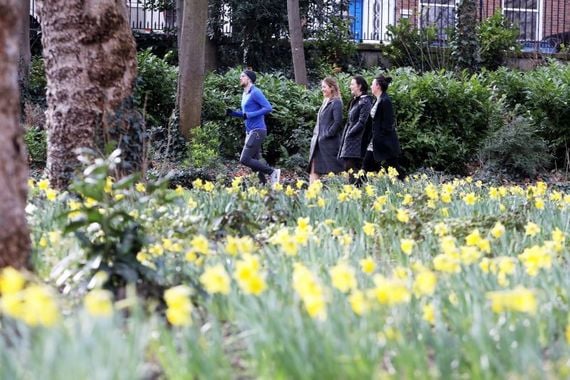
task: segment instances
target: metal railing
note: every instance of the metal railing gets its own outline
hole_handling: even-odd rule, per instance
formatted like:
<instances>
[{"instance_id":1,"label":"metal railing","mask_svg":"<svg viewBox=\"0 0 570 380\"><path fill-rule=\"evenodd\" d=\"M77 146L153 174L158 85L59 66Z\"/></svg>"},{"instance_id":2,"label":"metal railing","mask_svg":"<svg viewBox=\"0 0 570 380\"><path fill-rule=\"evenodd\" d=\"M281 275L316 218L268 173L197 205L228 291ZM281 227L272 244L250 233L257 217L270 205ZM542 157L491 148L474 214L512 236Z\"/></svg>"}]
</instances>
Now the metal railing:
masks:
<instances>
[{"instance_id":1,"label":"metal railing","mask_svg":"<svg viewBox=\"0 0 570 380\"><path fill-rule=\"evenodd\" d=\"M312 11L326 12L330 16L336 16L350 20L353 37L358 42L389 42L388 26L397 24L401 19L409 19L412 24L419 28L435 26L439 43L445 45L447 38L446 28L453 27L455 20L456 0L351 0L348 6L343 9L334 6L334 0L330 0L330 10L309 10L306 20L307 28L313 29L318 28L323 24L312 20ZM539 50L546 53L555 52L560 43L570 44L570 0L478 0L477 8L478 20L483 21L498 11L519 27L523 50ZM129 22L133 30L148 32L168 32L176 29L176 10L164 10L150 9L151 0L126 0ZM31 15L37 17L36 0L31 0ZM224 34L231 34L231 24L224 27Z\"/></svg>"},{"instance_id":2,"label":"metal railing","mask_svg":"<svg viewBox=\"0 0 570 380\"><path fill-rule=\"evenodd\" d=\"M409 19L411 23L419 28L434 26L439 40L444 45L447 39L446 29L454 26L456 16L455 12L457 4L455 0L352 0L347 15L352 22L352 33L356 41L389 42L388 25L394 25L404 18ZM568 44L570 40L570 0L478 0L477 7L477 17L480 22L490 17L496 12L500 12L520 30L519 38L524 50L540 50L547 53L554 52L557 44L564 42Z\"/></svg>"}]
</instances>

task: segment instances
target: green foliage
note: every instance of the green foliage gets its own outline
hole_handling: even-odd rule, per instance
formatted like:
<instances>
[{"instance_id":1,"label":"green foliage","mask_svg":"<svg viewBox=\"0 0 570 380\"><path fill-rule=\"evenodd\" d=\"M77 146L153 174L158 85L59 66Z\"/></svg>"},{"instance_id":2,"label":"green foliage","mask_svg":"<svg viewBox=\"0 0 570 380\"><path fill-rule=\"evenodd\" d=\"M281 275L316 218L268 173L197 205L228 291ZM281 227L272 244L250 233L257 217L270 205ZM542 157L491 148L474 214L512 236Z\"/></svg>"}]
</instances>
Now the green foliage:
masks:
<instances>
[{"instance_id":1,"label":"green foliage","mask_svg":"<svg viewBox=\"0 0 570 380\"><path fill-rule=\"evenodd\" d=\"M433 72L419 75L409 70L398 70L395 74L394 82L389 91L394 102L399 133L403 149L403 156L407 166L411 168L426 167L458 173L464 172L466 163L474 156L482 139L493 122L493 116L496 112L496 105L493 101L491 91L481 80L481 75L464 76L458 79L453 73L442 71L437 73Z\"/></svg>"},{"instance_id":2,"label":"green foliage","mask_svg":"<svg viewBox=\"0 0 570 380\"><path fill-rule=\"evenodd\" d=\"M219 153L220 138L219 133L221 129L219 124L212 122L207 122L193 129L188 150L189 166L201 168L209 166L219 158L218 151Z\"/></svg>"},{"instance_id":3,"label":"green foliage","mask_svg":"<svg viewBox=\"0 0 570 380\"><path fill-rule=\"evenodd\" d=\"M220 324L212 321L209 329L200 329L193 327L179 331L162 329L160 337L160 345L157 350L156 355L168 379L204 379L208 378L227 379L234 377L229 359L224 351L224 343Z\"/></svg>"},{"instance_id":4,"label":"green foliage","mask_svg":"<svg viewBox=\"0 0 570 380\"><path fill-rule=\"evenodd\" d=\"M154 323L144 320L129 309L129 318L95 318L81 310L73 311L73 318L49 328L41 328L12 323L3 319L2 330L0 337L0 379L34 379L55 380L67 378L72 374L76 379L116 379L133 380L147 377L143 366ZM137 300L129 299L128 302L132 304ZM38 309L38 314L43 311Z\"/></svg>"},{"instance_id":5,"label":"green foliage","mask_svg":"<svg viewBox=\"0 0 570 380\"><path fill-rule=\"evenodd\" d=\"M446 68L450 68L451 64L448 49L434 48L431 46L437 41L437 29L433 25L426 28L418 29L409 19L402 19L395 25L388 25L387 28L391 43L384 48L384 52L391 60L396 67L410 67L419 72L424 72Z\"/></svg>"},{"instance_id":6,"label":"green foliage","mask_svg":"<svg viewBox=\"0 0 570 380\"><path fill-rule=\"evenodd\" d=\"M138 78L134 93L135 103L139 109L143 110L148 126L166 126L175 106L177 82L177 68L168 64L168 57L160 58L152 53L150 48L137 54L138 70Z\"/></svg>"},{"instance_id":7,"label":"green foliage","mask_svg":"<svg viewBox=\"0 0 570 380\"><path fill-rule=\"evenodd\" d=\"M39 104L45 107L46 101L46 96L47 82L43 58L40 56L33 56L31 61L29 77L28 87L22 90L22 99L27 100L35 104Z\"/></svg>"},{"instance_id":8,"label":"green foliage","mask_svg":"<svg viewBox=\"0 0 570 380\"><path fill-rule=\"evenodd\" d=\"M67 220L63 230L64 234L73 233L85 253L85 261L76 269L77 262L70 257L64 259L59 269L60 276L67 277L74 270L74 279L84 286L88 283L93 274L100 271L109 274L107 286L116 289L144 278L150 289L158 280L153 270L144 266L138 261L136 256L146 242L146 235L143 227L131 212L136 203L147 203L149 199L133 189L136 177L131 175L114 183L110 181L120 162L120 151L116 150L106 159L100 159L93 151L85 150L77 157L85 165L84 176L76 179L70 187L71 192L78 197L77 205L61 215ZM146 185L146 193L150 194L165 187L165 183ZM159 192L154 195L160 199Z\"/></svg>"},{"instance_id":9,"label":"green foliage","mask_svg":"<svg viewBox=\"0 0 570 380\"><path fill-rule=\"evenodd\" d=\"M283 51L282 47L279 42L286 33L288 29L286 2L273 0L255 0L251 1L231 0L216 0L210 3L210 35L216 43L221 43L225 45L224 49L220 49L221 55L228 55L225 47L235 50L228 58L232 57L238 61L223 60L228 65L244 64L258 71L267 71L273 68L282 67L284 61L291 65L291 56ZM224 23L230 16L232 21L232 31L230 39L224 35L222 31Z\"/></svg>"},{"instance_id":10,"label":"green foliage","mask_svg":"<svg viewBox=\"0 0 570 380\"><path fill-rule=\"evenodd\" d=\"M456 68L460 70L465 69L472 73L478 71L480 63L480 51L477 33L477 8L474 0L462 0L457 4L456 15L456 20L455 29L452 35L450 46L452 51L452 57L455 63Z\"/></svg>"},{"instance_id":11,"label":"green foliage","mask_svg":"<svg viewBox=\"0 0 570 380\"><path fill-rule=\"evenodd\" d=\"M495 70L504 64L507 51L516 51L520 50L520 45L517 41L519 34L519 29L498 10L494 15L480 23L478 27L478 31L480 46L480 57L482 62L482 66L490 70Z\"/></svg>"},{"instance_id":12,"label":"green foliage","mask_svg":"<svg viewBox=\"0 0 570 380\"><path fill-rule=\"evenodd\" d=\"M539 171L549 164L551 158L546 141L540 137L536 128L528 117L516 111L507 113L504 117L504 123L500 128L489 135L485 140L481 149L481 157L485 164L493 169L502 169L511 174L534 177Z\"/></svg>"},{"instance_id":13,"label":"green foliage","mask_svg":"<svg viewBox=\"0 0 570 380\"><path fill-rule=\"evenodd\" d=\"M149 156L153 161L176 162L181 162L187 159L187 141L181 133L179 127L179 116L177 112L173 112L166 127L159 126L151 128L149 132L150 139L149 148L150 146Z\"/></svg>"},{"instance_id":14,"label":"green foliage","mask_svg":"<svg viewBox=\"0 0 570 380\"><path fill-rule=\"evenodd\" d=\"M552 61L548 65L539 67L534 70L523 73L505 69L501 69L489 75L489 81L496 93L496 97L504 97L510 108L520 104L522 111L528 110L535 126L539 128L539 135L547 141L556 160L563 165L567 165L567 158L566 154L570 137L570 92L570 66Z\"/></svg>"},{"instance_id":15,"label":"green foliage","mask_svg":"<svg viewBox=\"0 0 570 380\"><path fill-rule=\"evenodd\" d=\"M231 0L215 0L209 2L208 34L218 47L218 58L221 67L234 67L238 65L244 65L257 71L272 72L278 71L292 74L292 63L290 43L287 37L289 33L286 2L281 0L255 0L251 1ZM353 42L349 35L348 23L339 17L348 7L348 0L299 0L301 18L307 23L303 30L306 43L306 56L308 72L318 77L324 70L329 74L332 63L347 68L354 56ZM321 59L322 48L326 48L325 55L334 57L330 59ZM231 36L224 31L231 18Z\"/></svg>"},{"instance_id":16,"label":"green foliage","mask_svg":"<svg viewBox=\"0 0 570 380\"><path fill-rule=\"evenodd\" d=\"M34 164L38 164L42 165L45 164L47 157L47 134L45 130L36 126L32 126L25 129L24 140L26 144L29 158L29 161Z\"/></svg>"},{"instance_id":17,"label":"green foliage","mask_svg":"<svg viewBox=\"0 0 570 380\"><path fill-rule=\"evenodd\" d=\"M310 48L307 49L309 53L308 58L311 67L317 68L319 79L331 74L335 68L346 71L355 60L357 49L356 44L352 38L350 28L350 21L339 17L331 17L331 19L316 31L313 40L309 42Z\"/></svg>"}]
</instances>

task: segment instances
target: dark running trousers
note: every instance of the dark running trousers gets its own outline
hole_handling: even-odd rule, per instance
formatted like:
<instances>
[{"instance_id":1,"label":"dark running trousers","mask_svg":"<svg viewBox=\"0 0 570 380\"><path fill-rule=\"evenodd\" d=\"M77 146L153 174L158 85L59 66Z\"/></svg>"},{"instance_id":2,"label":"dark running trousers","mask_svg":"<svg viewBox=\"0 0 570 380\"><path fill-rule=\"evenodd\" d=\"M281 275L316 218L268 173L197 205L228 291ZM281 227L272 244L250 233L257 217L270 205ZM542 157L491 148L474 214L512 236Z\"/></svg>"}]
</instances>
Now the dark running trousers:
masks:
<instances>
[{"instance_id":1,"label":"dark running trousers","mask_svg":"<svg viewBox=\"0 0 570 380\"><path fill-rule=\"evenodd\" d=\"M262 129L255 129L246 134L245 143L240 158L240 163L250 168L254 171L258 173L258 176L261 183L266 183L266 179L265 175L269 175L273 172L273 168L261 161L261 154L262 144L267 134L266 130Z\"/></svg>"}]
</instances>

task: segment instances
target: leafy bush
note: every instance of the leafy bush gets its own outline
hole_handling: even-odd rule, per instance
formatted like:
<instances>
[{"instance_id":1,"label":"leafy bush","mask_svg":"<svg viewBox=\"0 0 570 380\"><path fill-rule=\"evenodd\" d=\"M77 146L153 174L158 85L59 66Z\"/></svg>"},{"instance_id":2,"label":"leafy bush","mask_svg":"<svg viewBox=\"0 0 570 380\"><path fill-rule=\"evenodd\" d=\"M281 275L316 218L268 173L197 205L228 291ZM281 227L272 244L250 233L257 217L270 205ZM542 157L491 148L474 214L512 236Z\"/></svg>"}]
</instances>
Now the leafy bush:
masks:
<instances>
[{"instance_id":1,"label":"leafy bush","mask_svg":"<svg viewBox=\"0 0 570 380\"><path fill-rule=\"evenodd\" d=\"M429 73L419 75L409 70L398 70L395 74L394 83L389 91L394 102L399 134L402 143L404 164L410 168L426 167L458 173L464 172L466 163L473 157L493 120L493 116L497 110L492 98L492 92L481 80L481 75L465 76L459 79L449 72Z\"/></svg>"},{"instance_id":2,"label":"leafy bush","mask_svg":"<svg viewBox=\"0 0 570 380\"><path fill-rule=\"evenodd\" d=\"M192 129L192 134L188 150L189 164L191 166L200 168L209 166L219 158L219 149L220 139L219 135L220 127L217 123L211 122L206 122L201 127Z\"/></svg>"},{"instance_id":3,"label":"leafy bush","mask_svg":"<svg viewBox=\"0 0 570 380\"><path fill-rule=\"evenodd\" d=\"M46 105L46 94L47 82L43 58L40 56L33 56L31 61L29 77L28 87L24 89L23 88L22 99L35 104Z\"/></svg>"},{"instance_id":4,"label":"leafy bush","mask_svg":"<svg viewBox=\"0 0 570 380\"><path fill-rule=\"evenodd\" d=\"M325 75L331 75L334 69L346 71L356 60L357 47L351 35L350 24L349 20L343 19L339 17L331 17L330 21L326 23L315 32L313 40L309 42L307 64L321 80Z\"/></svg>"},{"instance_id":5,"label":"leafy bush","mask_svg":"<svg viewBox=\"0 0 570 380\"><path fill-rule=\"evenodd\" d=\"M485 140L481 150L481 158L486 165L493 169L504 169L510 174L529 176L534 177L539 171L549 164L551 158L546 141L540 137L536 128L528 117L514 111L505 115L504 125L500 128L489 135Z\"/></svg>"},{"instance_id":6,"label":"leafy bush","mask_svg":"<svg viewBox=\"0 0 570 380\"><path fill-rule=\"evenodd\" d=\"M520 50L520 45L517 40L519 36L519 29L499 11L497 11L494 15L480 23L478 27L478 31L480 48L480 54L482 66L490 70L495 70L504 64L507 51L513 51Z\"/></svg>"},{"instance_id":7,"label":"leafy bush","mask_svg":"<svg viewBox=\"0 0 570 380\"><path fill-rule=\"evenodd\" d=\"M137 259L137 255L147 242L144 227L132 212L138 204L148 204L150 194L154 194L154 200L161 202L168 202L161 197L158 190L165 188L167 183L148 184L142 189L135 189L136 176L130 175L114 183L111 179L118 169L120 150L116 150L106 159L100 159L95 152L84 149L78 158L86 166L83 177L78 177L69 188L78 199L71 199L70 204L76 204L62 215L67 221L63 230L63 234L73 233L77 239L85 254L84 260L79 260L73 255L65 258L58 266L58 272L63 279L72 274L80 289L86 287L95 273L102 272L108 274L106 286L116 291L128 284L141 284L144 279L144 291L152 294L158 290L160 280L155 270L145 266Z\"/></svg>"},{"instance_id":8,"label":"leafy bush","mask_svg":"<svg viewBox=\"0 0 570 380\"><path fill-rule=\"evenodd\" d=\"M489 75L490 81L489 86L493 88L496 93L496 97L504 97L509 107L514 107L518 104L530 113L533 123L538 129L540 136L546 140L554 154L555 159L565 165L567 164L567 147L570 140L570 95L570 66L552 60L548 65L539 67L534 70L523 73L506 69L501 69Z\"/></svg>"},{"instance_id":9,"label":"leafy bush","mask_svg":"<svg viewBox=\"0 0 570 380\"><path fill-rule=\"evenodd\" d=\"M139 108L145 112L145 117L149 126L166 126L171 115L175 107L177 83L177 68L167 63L168 58L160 58L154 54L149 49L137 54L138 68L138 78L134 93L135 103Z\"/></svg>"},{"instance_id":10,"label":"leafy bush","mask_svg":"<svg viewBox=\"0 0 570 380\"><path fill-rule=\"evenodd\" d=\"M47 135L45 130L35 126L33 126L25 129L24 140L26 144L29 160L33 164L44 165L46 161L47 157Z\"/></svg>"},{"instance_id":11,"label":"leafy bush","mask_svg":"<svg viewBox=\"0 0 570 380\"><path fill-rule=\"evenodd\" d=\"M418 29L409 19L402 19L395 25L387 25L388 35L392 42L385 47L384 51L396 67L409 67L419 72L423 72L451 67L450 53L447 49L437 48L433 48L432 45L438 42L437 30L435 26Z\"/></svg>"}]
</instances>

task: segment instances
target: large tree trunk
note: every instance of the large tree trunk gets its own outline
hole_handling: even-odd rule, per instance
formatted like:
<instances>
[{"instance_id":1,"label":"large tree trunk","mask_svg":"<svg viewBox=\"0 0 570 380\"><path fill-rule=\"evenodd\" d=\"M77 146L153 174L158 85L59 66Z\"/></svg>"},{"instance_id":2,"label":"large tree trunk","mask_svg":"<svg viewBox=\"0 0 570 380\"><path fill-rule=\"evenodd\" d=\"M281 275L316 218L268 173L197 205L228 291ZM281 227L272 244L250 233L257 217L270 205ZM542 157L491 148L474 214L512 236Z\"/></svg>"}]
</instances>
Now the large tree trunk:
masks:
<instances>
[{"instance_id":1,"label":"large tree trunk","mask_svg":"<svg viewBox=\"0 0 570 380\"><path fill-rule=\"evenodd\" d=\"M120 175L139 170L142 163L144 127L141 116L134 108L132 94L137 74L135 42L126 16L126 3L122 0L40 0L39 5L42 33L43 53L46 67L48 108L46 114L48 137L48 149L47 168L51 186L58 188L66 188L77 166L76 149L85 147L99 150L103 155L108 153L109 147L123 150Z\"/></svg>"},{"instance_id":2,"label":"large tree trunk","mask_svg":"<svg viewBox=\"0 0 570 380\"><path fill-rule=\"evenodd\" d=\"M22 89L26 89L28 85L29 73L31 62L30 33L30 0L20 0L20 5L22 8L22 21L20 29L19 50L20 53L18 77L21 90Z\"/></svg>"},{"instance_id":3,"label":"large tree trunk","mask_svg":"<svg viewBox=\"0 0 570 380\"><path fill-rule=\"evenodd\" d=\"M30 248L30 239L25 216L27 176L28 176L25 148L23 140L23 131L19 124L19 108L18 69L19 53L18 49L19 35L23 17L19 0L0 0L0 267L11 266L18 268L26 266Z\"/></svg>"},{"instance_id":4,"label":"large tree trunk","mask_svg":"<svg viewBox=\"0 0 570 380\"><path fill-rule=\"evenodd\" d=\"M308 83L305 59L302 29L300 17L299 4L299 0L287 0L287 7L289 31L295 79L296 83L301 84L306 86Z\"/></svg>"},{"instance_id":5,"label":"large tree trunk","mask_svg":"<svg viewBox=\"0 0 570 380\"><path fill-rule=\"evenodd\" d=\"M208 0L185 0L184 5L182 23L179 36L179 69L177 103L180 116L180 132L189 140L192 128L200 126L203 91L203 86L205 70L205 52L207 17L208 15Z\"/></svg>"}]
</instances>

